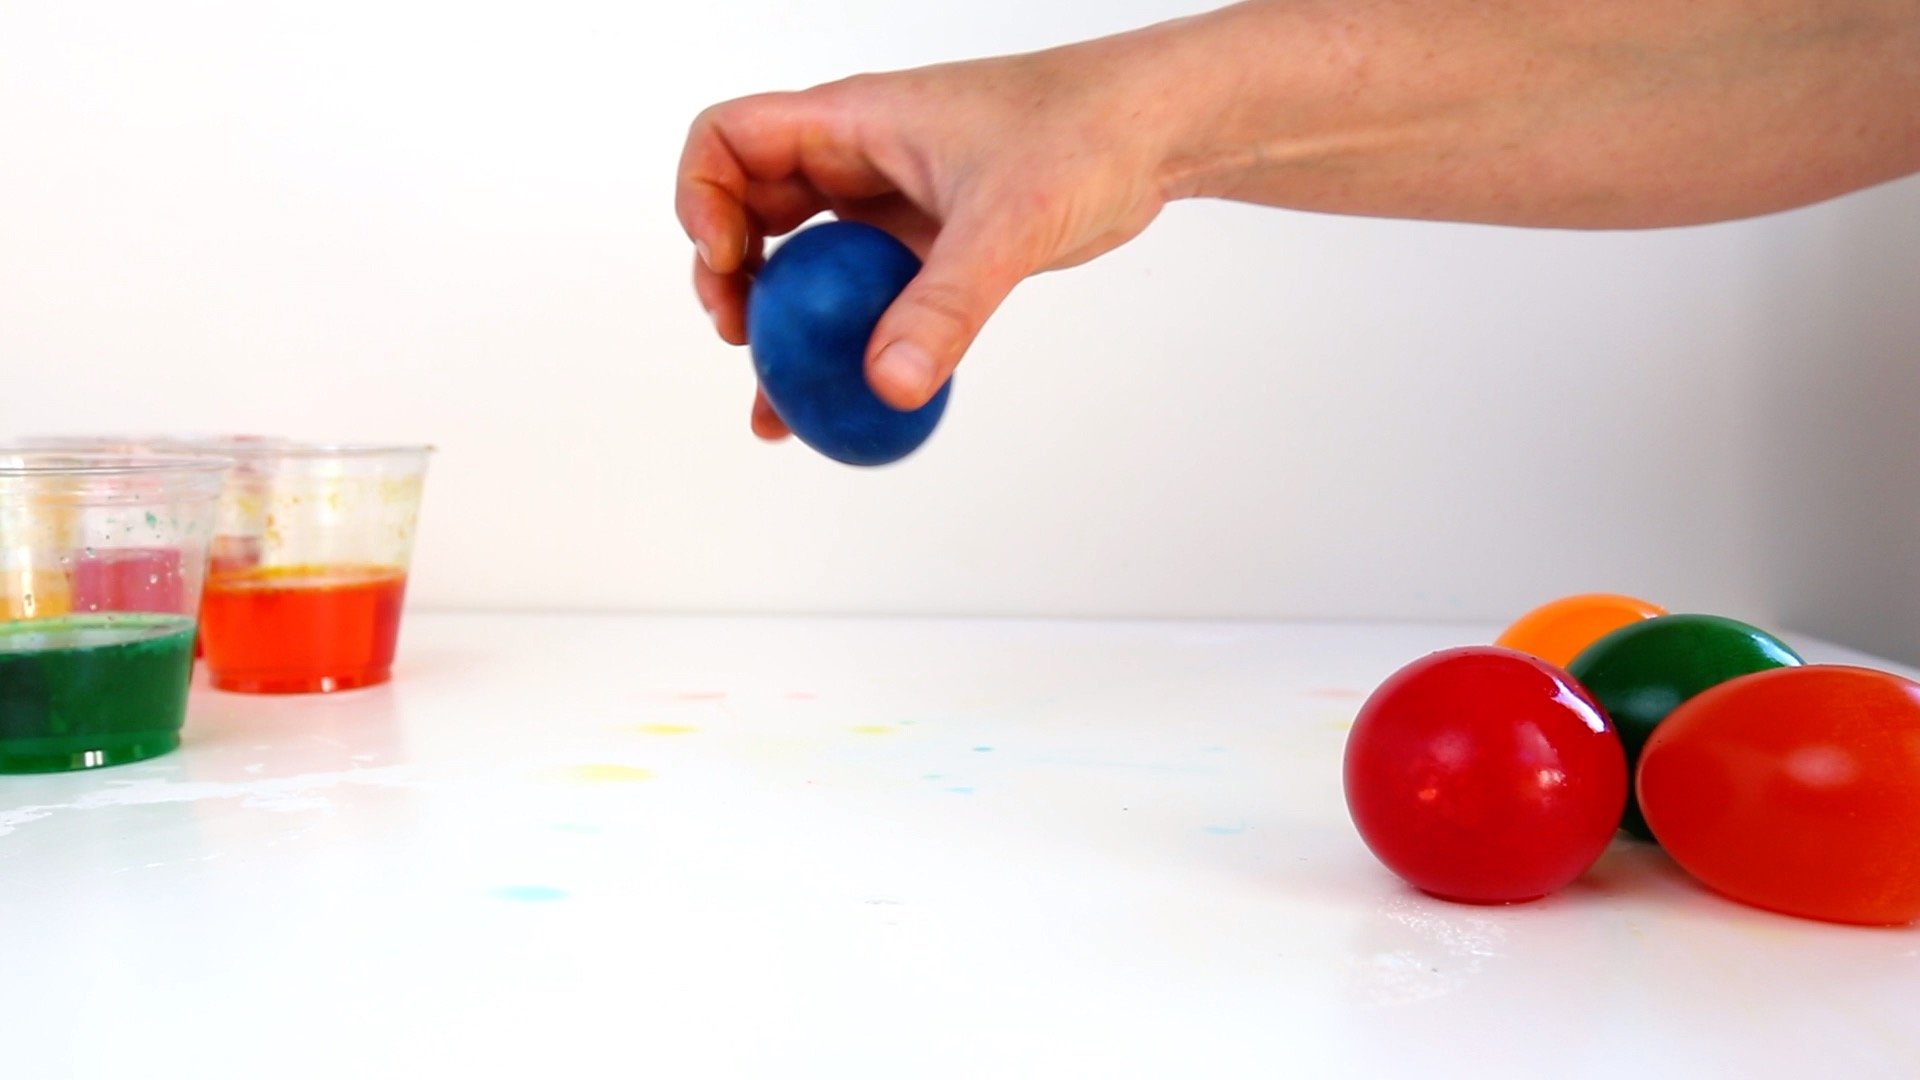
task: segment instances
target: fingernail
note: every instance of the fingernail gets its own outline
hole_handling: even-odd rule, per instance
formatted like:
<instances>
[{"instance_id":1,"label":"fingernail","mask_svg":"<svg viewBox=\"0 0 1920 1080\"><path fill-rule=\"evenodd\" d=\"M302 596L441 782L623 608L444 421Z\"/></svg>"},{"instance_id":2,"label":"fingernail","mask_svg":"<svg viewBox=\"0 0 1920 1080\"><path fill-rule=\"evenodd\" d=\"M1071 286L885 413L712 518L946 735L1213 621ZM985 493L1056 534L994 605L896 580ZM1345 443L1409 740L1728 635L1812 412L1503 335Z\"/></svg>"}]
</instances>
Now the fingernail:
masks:
<instances>
[{"instance_id":1,"label":"fingernail","mask_svg":"<svg viewBox=\"0 0 1920 1080\"><path fill-rule=\"evenodd\" d=\"M934 362L927 353L912 342L902 340L889 343L875 359L872 376L876 382L883 383L897 392L892 396L918 398L925 397L935 376Z\"/></svg>"},{"instance_id":2,"label":"fingernail","mask_svg":"<svg viewBox=\"0 0 1920 1080\"><path fill-rule=\"evenodd\" d=\"M712 265L709 250L705 242L696 240L695 244L697 253L702 263L711 271Z\"/></svg>"}]
</instances>

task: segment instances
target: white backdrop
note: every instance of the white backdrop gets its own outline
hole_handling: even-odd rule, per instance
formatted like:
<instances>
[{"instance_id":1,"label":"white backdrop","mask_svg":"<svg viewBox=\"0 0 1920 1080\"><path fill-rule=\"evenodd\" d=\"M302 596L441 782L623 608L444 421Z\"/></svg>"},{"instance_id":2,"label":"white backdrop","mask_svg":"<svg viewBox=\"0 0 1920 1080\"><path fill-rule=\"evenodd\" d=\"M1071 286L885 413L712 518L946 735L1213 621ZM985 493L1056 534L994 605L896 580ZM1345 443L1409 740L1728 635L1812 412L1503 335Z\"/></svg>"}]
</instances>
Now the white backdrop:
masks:
<instances>
[{"instance_id":1,"label":"white backdrop","mask_svg":"<svg viewBox=\"0 0 1920 1080\"><path fill-rule=\"evenodd\" d=\"M1578 234L1342 219L1220 204L1177 204L1139 241L1105 260L1023 286L963 367L945 425L923 452L890 469L859 472L747 434L748 360L713 338L687 284L690 252L671 214L671 174L686 122L711 100L868 70L1040 46L1202 8L1173 0L1054 4L992 0L947 5L726 0L670 7L606 2L0 3L0 434L171 429L429 440L443 447L430 480L412 598L428 607L1502 619L1561 592L1609 589L1808 631L1920 661L1920 482L1913 478L1920 392L1920 183L1910 181L1765 221L1637 234Z\"/></svg>"}]
</instances>

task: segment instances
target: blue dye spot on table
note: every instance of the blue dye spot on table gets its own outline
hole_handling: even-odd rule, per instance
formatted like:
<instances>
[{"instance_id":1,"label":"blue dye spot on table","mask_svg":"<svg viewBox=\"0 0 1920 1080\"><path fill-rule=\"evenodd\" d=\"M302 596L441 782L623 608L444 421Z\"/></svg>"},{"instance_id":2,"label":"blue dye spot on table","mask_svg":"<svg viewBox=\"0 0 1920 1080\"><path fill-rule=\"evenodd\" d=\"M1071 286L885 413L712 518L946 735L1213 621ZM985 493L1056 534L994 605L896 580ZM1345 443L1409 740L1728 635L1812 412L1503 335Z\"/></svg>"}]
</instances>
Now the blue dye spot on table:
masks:
<instances>
[{"instance_id":1,"label":"blue dye spot on table","mask_svg":"<svg viewBox=\"0 0 1920 1080\"><path fill-rule=\"evenodd\" d=\"M498 886L491 891L491 895L499 899L526 902L548 902L566 899L570 894L565 890L549 886L531 885Z\"/></svg>"}]
</instances>

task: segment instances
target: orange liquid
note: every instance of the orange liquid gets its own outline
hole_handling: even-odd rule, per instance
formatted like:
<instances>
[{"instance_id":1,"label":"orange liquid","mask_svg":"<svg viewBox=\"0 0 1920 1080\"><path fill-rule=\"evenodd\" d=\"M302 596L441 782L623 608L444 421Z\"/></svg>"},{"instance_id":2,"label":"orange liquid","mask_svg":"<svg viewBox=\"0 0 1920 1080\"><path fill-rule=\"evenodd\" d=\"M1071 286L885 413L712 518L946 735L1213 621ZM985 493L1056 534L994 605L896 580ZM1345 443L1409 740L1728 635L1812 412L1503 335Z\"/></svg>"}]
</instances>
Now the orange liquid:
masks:
<instances>
[{"instance_id":1,"label":"orange liquid","mask_svg":"<svg viewBox=\"0 0 1920 1080\"><path fill-rule=\"evenodd\" d=\"M62 569L36 568L10 569L0 573L0 622L15 620L54 617L70 613L73 609L70 577Z\"/></svg>"},{"instance_id":2,"label":"orange liquid","mask_svg":"<svg viewBox=\"0 0 1920 1080\"><path fill-rule=\"evenodd\" d=\"M371 566L296 566L248 569L211 575L202 602L201 635L212 685L223 690L254 693L325 692L374 685L389 680L406 582L404 570Z\"/></svg>"}]
</instances>

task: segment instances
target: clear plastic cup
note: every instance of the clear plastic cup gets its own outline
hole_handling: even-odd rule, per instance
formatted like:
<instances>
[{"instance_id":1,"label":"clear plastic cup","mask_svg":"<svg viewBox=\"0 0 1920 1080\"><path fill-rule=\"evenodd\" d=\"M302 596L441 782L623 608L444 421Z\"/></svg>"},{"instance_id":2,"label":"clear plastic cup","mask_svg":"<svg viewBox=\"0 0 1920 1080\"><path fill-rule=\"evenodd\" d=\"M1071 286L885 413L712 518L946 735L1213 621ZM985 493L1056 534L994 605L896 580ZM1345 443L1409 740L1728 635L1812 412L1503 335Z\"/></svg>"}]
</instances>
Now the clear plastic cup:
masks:
<instances>
[{"instance_id":1,"label":"clear plastic cup","mask_svg":"<svg viewBox=\"0 0 1920 1080\"><path fill-rule=\"evenodd\" d=\"M210 683L218 689L247 693L303 693L347 690L381 683L390 679L430 445L273 443L250 446L223 440L209 449L236 459L220 503L203 606L201 640Z\"/></svg>"},{"instance_id":2,"label":"clear plastic cup","mask_svg":"<svg viewBox=\"0 0 1920 1080\"><path fill-rule=\"evenodd\" d=\"M213 456L117 455L56 451L0 451L0 773L51 772L121 764L150 758L177 748L185 717L197 616L222 477L231 463Z\"/></svg>"},{"instance_id":3,"label":"clear plastic cup","mask_svg":"<svg viewBox=\"0 0 1920 1080\"><path fill-rule=\"evenodd\" d=\"M255 450L289 445L293 441L282 436L249 434L124 433L120 434L69 434L32 436L7 442L1 452L55 450L101 454L127 455L184 454L231 459L234 450ZM243 489L256 486L257 466L250 460L240 461L228 475L227 484ZM245 559L246 551L234 552L228 550L235 540L216 537L209 552L213 567L235 558ZM202 656L202 645L196 640L194 656Z\"/></svg>"}]
</instances>

